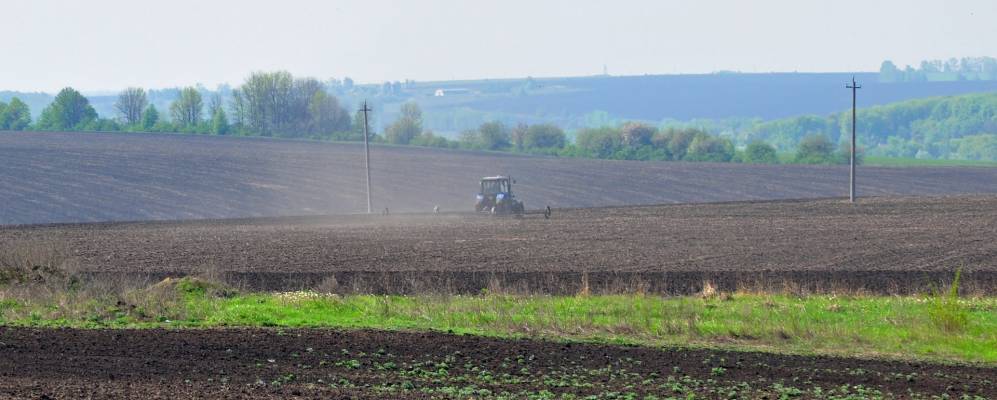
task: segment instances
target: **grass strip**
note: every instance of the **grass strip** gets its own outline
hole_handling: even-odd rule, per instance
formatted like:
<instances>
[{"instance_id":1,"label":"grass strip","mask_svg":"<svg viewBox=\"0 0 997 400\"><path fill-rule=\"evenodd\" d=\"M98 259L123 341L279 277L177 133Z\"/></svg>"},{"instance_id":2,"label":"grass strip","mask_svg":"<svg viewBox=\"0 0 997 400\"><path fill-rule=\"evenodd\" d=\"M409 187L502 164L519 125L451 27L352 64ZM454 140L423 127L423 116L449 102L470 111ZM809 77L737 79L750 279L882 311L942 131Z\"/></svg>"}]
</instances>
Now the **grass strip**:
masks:
<instances>
[{"instance_id":1,"label":"grass strip","mask_svg":"<svg viewBox=\"0 0 997 400\"><path fill-rule=\"evenodd\" d=\"M182 328L247 327L367 328L393 330L434 330L502 337L535 337L657 346L665 345L698 346L773 351L801 354L821 354L997 364L997 298L842 296L821 295L807 296L738 293L703 297L662 297L646 295L566 296L523 296L492 294L472 296L431 296L326 295L308 291L283 293L238 293L214 288L209 284L186 278L167 288L155 287L118 295L75 297L71 292L25 299L0 296L0 325L36 327L115 328L177 327Z\"/></svg>"}]
</instances>

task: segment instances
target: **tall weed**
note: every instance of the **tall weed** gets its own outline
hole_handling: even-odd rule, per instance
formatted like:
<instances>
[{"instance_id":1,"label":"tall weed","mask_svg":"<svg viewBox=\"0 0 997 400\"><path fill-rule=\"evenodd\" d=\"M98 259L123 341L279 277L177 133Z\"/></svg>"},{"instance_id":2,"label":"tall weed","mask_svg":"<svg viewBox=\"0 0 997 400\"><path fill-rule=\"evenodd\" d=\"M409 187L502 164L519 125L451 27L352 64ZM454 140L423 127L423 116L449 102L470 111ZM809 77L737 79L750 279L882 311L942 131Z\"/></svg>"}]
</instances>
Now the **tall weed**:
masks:
<instances>
[{"instance_id":1,"label":"tall weed","mask_svg":"<svg viewBox=\"0 0 997 400\"><path fill-rule=\"evenodd\" d=\"M959 294L959 289L961 274L961 267L956 272L953 282L947 294L937 293L930 299L931 305L928 309L928 313L931 321L940 329L946 332L956 333L964 331L968 324L970 318L969 311L960 303Z\"/></svg>"}]
</instances>

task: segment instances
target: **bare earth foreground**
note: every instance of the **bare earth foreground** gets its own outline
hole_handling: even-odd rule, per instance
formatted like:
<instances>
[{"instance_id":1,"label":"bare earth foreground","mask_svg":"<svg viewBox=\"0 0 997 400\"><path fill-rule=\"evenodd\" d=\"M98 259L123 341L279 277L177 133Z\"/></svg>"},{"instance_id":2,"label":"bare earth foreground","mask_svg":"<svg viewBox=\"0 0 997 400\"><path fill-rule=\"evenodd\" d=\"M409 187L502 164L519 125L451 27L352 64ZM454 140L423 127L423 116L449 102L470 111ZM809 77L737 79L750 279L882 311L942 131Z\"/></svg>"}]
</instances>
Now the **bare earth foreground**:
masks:
<instances>
[{"instance_id":1,"label":"bare earth foreground","mask_svg":"<svg viewBox=\"0 0 997 400\"><path fill-rule=\"evenodd\" d=\"M947 286L957 269L963 269L963 291L993 294L997 286L997 196L870 198L853 205L841 200L774 201L556 210L549 221L541 216L509 218L464 214L302 217L204 221L112 223L0 227L0 243L14 248L39 243L60 250L80 271L97 279L131 278L154 282L168 276L211 274L252 289L283 290L321 286L338 292L411 293L415 292L476 293L483 289L576 294L586 282L593 292L643 291L674 294L696 293L709 281L723 290L783 290L812 292L863 291L888 294L922 292Z\"/></svg>"},{"instance_id":2,"label":"bare earth foreground","mask_svg":"<svg viewBox=\"0 0 997 400\"><path fill-rule=\"evenodd\" d=\"M991 398L997 395L997 368L780 355L763 353L629 347L520 340L504 340L434 333L316 330L41 330L0 328L0 397L15 398L387 398L479 398L509 392L508 398L553 398L554 394L573 393L577 398L600 393L605 398L625 398L624 393L663 399L690 389L711 398L787 398L798 396L800 389L812 391L816 386L841 398L930 398L945 395L955 398Z\"/></svg>"},{"instance_id":3,"label":"bare earth foreground","mask_svg":"<svg viewBox=\"0 0 997 400\"><path fill-rule=\"evenodd\" d=\"M357 213L366 211L361 145L251 138L209 137L196 135L0 132L0 224L257 217ZM549 205L555 208L726 201L837 197L847 195L847 167L837 166L761 165L666 162L640 162L570 159L408 147L374 146L371 152L374 208L379 210L427 212L437 205L446 211L470 210L480 177L508 173L518 180L517 192L533 209ZM857 185L861 195L880 196L997 193L997 168L888 168L862 167Z\"/></svg>"}]
</instances>

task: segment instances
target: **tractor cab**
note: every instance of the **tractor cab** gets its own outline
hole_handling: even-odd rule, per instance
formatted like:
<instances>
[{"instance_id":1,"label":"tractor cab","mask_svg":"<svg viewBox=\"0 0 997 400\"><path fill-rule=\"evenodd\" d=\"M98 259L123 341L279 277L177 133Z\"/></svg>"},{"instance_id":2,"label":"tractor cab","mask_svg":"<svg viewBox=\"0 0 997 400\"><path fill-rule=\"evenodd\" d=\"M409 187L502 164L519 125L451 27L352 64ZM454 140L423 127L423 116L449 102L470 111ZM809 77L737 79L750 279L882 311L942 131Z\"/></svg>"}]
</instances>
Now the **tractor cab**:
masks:
<instances>
[{"instance_id":1,"label":"tractor cab","mask_svg":"<svg viewBox=\"0 0 997 400\"><path fill-rule=\"evenodd\" d=\"M512 190L512 184L515 182L509 177L505 176L483 177L480 182L480 190L476 197L475 211L480 212L489 212L498 214L517 213L522 213L524 209L523 203L515 199Z\"/></svg>"},{"instance_id":2,"label":"tractor cab","mask_svg":"<svg viewBox=\"0 0 997 400\"><path fill-rule=\"evenodd\" d=\"M494 196L498 194L511 194L511 183L509 178L505 177L491 177L481 179L481 189L480 193L485 195Z\"/></svg>"}]
</instances>

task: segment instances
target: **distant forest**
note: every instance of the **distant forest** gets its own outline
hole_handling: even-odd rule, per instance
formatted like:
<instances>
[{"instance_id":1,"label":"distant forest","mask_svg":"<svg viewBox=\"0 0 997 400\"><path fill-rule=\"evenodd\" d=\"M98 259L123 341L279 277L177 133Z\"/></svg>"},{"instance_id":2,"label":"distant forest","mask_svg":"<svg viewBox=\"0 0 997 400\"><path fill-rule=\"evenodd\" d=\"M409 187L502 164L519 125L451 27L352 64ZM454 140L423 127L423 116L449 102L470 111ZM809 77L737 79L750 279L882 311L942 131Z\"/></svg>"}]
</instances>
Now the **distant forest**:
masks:
<instances>
[{"instance_id":1,"label":"distant forest","mask_svg":"<svg viewBox=\"0 0 997 400\"><path fill-rule=\"evenodd\" d=\"M520 123L553 123L569 131L622 123L633 119L656 125L664 122L735 118L771 120L809 114L828 115L850 107L850 95L843 85L854 77L864 86L859 96L860 108L920 98L997 91L997 80L916 80L897 82L881 81L881 73L741 73L731 72L693 75L597 76L557 78L486 79L461 81L419 82L409 80L360 84L347 77L318 79L328 94L335 96L343 107L353 112L364 101L369 101L374 111L373 127L380 131L399 115L402 103L415 102L423 109L425 127L441 136L456 139L462 131L476 128L485 122L500 121L508 125ZM35 119L52 100L55 94L0 92L0 101L8 101L15 96L30 106ZM116 116L117 93L85 93L99 115L108 119ZM148 102L165 111L179 95L182 88L146 89ZM222 84L212 88L201 85L193 86L206 101L218 95L226 107L232 102L235 85ZM977 63L966 61L965 65L987 65L985 59ZM924 62L933 66L941 62Z\"/></svg>"},{"instance_id":2,"label":"distant forest","mask_svg":"<svg viewBox=\"0 0 997 400\"><path fill-rule=\"evenodd\" d=\"M149 93L141 88L128 88L120 92L114 105L117 116L112 118L101 117L83 94L72 88L62 89L34 121L29 106L15 96L7 103L0 102L0 130L166 132L198 134L256 136L351 141L363 140L366 116L359 111L351 113L315 78L297 78L284 71L253 73L240 87L232 88L228 103L216 92L206 99L196 87L181 88L176 98L162 111L149 101ZM409 101L401 105L399 116L380 133L372 132L371 140L388 144L534 153L570 157L585 157L632 160L665 160L770 163L780 163L774 147L762 141L754 141L740 151L730 139L695 128L660 128L648 124L634 121L615 126L582 129L573 133L576 139L573 143L562 128L553 124L520 124L509 126L500 121L488 121L475 128L462 131L458 139L442 137L425 128L422 109L417 102ZM821 135L801 139L793 161L804 163L840 163L845 159L836 144Z\"/></svg>"},{"instance_id":3,"label":"distant forest","mask_svg":"<svg viewBox=\"0 0 997 400\"><path fill-rule=\"evenodd\" d=\"M221 85L212 90L202 86L154 90L131 88L118 93L86 96L69 87L58 94L0 92L0 129L139 131L262 136L352 141L362 139L362 116L355 111L365 99L371 105L370 124L376 139L388 143L546 153L559 155L625 159L742 161L762 162L746 155L762 143L782 154L798 153L802 142L824 141L816 147L835 153L848 137L850 96L844 86L852 74L753 74L725 73L697 75L512 79L438 82L386 82L382 84L356 84L351 80L302 78L280 71L254 73L237 86ZM995 116L997 81L987 79L995 66L994 58L981 58L923 62L919 68L905 68L903 78L883 78L893 72L888 61L878 74L855 74L860 83L859 144L867 155L930 159L997 160ZM690 156L682 146L687 138L700 138ZM961 79L942 79L933 74L960 74ZM836 155L809 159L837 163ZM671 149L665 142L678 137ZM792 157L802 163L809 157ZM627 139L636 132L640 140Z\"/></svg>"},{"instance_id":4,"label":"distant forest","mask_svg":"<svg viewBox=\"0 0 997 400\"><path fill-rule=\"evenodd\" d=\"M883 62L880 69L879 82L934 82L957 81L992 81L997 80L997 59L991 57L959 58L958 59L922 61L918 68L907 65L904 69L900 69L892 62L888 60Z\"/></svg>"},{"instance_id":5,"label":"distant forest","mask_svg":"<svg viewBox=\"0 0 997 400\"><path fill-rule=\"evenodd\" d=\"M858 144L866 148L867 154L903 158L976 160L997 161L997 93L985 93L911 100L887 105L870 107L858 110L857 123ZM851 122L851 113L846 111L825 116L809 115L751 124L738 124L740 129L737 134L745 141L763 140L782 150L793 148L802 138L815 134L824 135L836 142L846 142L850 136Z\"/></svg>"}]
</instances>

